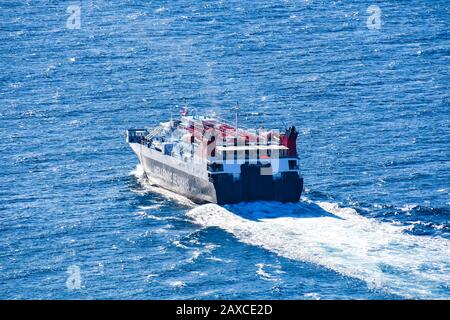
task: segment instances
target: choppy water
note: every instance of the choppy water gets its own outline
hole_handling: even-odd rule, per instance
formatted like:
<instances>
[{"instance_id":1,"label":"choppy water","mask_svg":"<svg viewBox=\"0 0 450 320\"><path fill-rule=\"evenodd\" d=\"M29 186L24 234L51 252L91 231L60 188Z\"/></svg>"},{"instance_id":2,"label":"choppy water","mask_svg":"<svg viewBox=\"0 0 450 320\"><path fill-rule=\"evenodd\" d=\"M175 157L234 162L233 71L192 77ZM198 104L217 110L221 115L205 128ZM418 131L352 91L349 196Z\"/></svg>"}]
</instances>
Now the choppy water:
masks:
<instances>
[{"instance_id":1,"label":"choppy water","mask_svg":"<svg viewBox=\"0 0 450 320\"><path fill-rule=\"evenodd\" d=\"M91 1L80 1L81 29L66 28L68 1L1 1L0 6L0 122L0 298L196 298L355 299L450 298L450 111L449 107L450 9L447 1L201 1ZM285 205L261 202L220 207L214 205L196 206L187 200L145 184L134 156L123 140L125 128L152 126L178 112L185 99L200 112L216 111L226 117L237 100L240 104L246 126L282 127L284 122L300 128L299 147L306 189L302 203ZM371 4L381 8L381 29L369 29L366 22ZM70 282L79 270L79 282Z\"/></svg>"}]
</instances>

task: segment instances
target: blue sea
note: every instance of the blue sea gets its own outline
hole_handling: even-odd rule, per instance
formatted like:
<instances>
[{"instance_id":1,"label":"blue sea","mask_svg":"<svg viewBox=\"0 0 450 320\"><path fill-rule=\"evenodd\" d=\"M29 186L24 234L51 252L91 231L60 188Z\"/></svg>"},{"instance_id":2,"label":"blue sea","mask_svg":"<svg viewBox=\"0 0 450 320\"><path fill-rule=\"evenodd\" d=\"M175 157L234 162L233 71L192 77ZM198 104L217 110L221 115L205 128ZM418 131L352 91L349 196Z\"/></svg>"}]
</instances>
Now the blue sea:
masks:
<instances>
[{"instance_id":1,"label":"blue sea","mask_svg":"<svg viewBox=\"0 0 450 320\"><path fill-rule=\"evenodd\" d=\"M450 299L450 63L450 2L443 0L374 1L276 0L146 1L142 0L22 1L2 0L0 10L0 299ZM300 204L257 202L222 206L193 204L189 200L149 185L123 135L128 128L152 127L178 113L185 102L200 115L215 112L232 121L234 104L240 103L240 123L248 127L282 128L294 124L299 131L298 145L305 188Z\"/></svg>"}]
</instances>

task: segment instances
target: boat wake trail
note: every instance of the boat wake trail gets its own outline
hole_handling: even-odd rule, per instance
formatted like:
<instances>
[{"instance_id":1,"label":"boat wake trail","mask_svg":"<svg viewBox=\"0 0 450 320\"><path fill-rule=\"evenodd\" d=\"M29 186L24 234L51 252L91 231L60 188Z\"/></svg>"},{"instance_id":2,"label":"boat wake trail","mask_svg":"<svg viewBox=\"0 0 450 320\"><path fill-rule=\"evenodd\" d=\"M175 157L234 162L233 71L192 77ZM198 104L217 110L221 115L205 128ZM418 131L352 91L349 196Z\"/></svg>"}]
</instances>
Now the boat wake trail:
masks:
<instances>
[{"instance_id":1,"label":"boat wake trail","mask_svg":"<svg viewBox=\"0 0 450 320\"><path fill-rule=\"evenodd\" d=\"M448 292L450 285L450 241L446 239L409 235L402 232L405 228L363 217L352 208L342 208L333 203L321 202L315 203L308 201L296 204L284 204L268 202L246 203L222 207L212 204L197 206L186 214L196 223L205 227L218 227L232 234L242 242L264 248L287 258L314 263L336 271L342 274L364 280L371 288L384 290L408 298L450 298Z\"/></svg>"}]
</instances>

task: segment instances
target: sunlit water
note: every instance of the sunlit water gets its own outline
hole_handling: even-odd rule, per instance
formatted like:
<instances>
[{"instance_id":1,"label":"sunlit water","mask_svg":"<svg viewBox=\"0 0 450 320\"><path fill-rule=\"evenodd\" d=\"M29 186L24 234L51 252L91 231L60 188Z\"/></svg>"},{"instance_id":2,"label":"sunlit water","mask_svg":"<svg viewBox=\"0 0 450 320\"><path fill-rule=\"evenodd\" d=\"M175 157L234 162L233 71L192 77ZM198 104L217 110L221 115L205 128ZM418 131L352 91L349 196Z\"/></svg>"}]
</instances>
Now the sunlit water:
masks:
<instances>
[{"instance_id":1,"label":"sunlit water","mask_svg":"<svg viewBox=\"0 0 450 320\"><path fill-rule=\"evenodd\" d=\"M0 3L0 140L0 298L12 299L25 298L194 298L355 299L450 298L450 172L449 45L448 24L450 11L447 1L269 1L86 1L81 1L81 29L66 28L68 1L9 1ZM243 126L280 128L293 123L300 132L298 143L306 189L301 204L285 204L260 202L223 206L197 205L177 195L149 185L144 179L136 158L123 140L126 128L152 126L178 113L185 100L200 113L214 112L230 118L233 105L239 101ZM369 29L367 8L375 3L381 10L381 29ZM79 282L72 282L74 270L79 272Z\"/></svg>"}]
</instances>

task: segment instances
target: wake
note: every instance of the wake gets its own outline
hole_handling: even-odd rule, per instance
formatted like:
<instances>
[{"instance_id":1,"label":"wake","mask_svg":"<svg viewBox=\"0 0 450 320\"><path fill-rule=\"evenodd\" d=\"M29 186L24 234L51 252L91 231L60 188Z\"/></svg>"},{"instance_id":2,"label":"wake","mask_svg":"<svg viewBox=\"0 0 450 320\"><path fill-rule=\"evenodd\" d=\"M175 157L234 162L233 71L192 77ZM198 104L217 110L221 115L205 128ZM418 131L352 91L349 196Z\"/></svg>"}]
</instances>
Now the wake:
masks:
<instances>
[{"instance_id":1,"label":"wake","mask_svg":"<svg viewBox=\"0 0 450 320\"><path fill-rule=\"evenodd\" d=\"M282 204L275 202L262 202L244 203L222 207L214 204L198 206L186 198L152 185L147 181L140 164L130 174L137 178L142 188L135 192L155 192L192 208L186 215L195 223L205 227L218 227L228 232L244 243L261 247L290 259L309 262L320 265L345 275L360 279L366 282L370 288L379 289L408 298L439 299L450 299L449 291L450 285L450 241L446 239L404 234L405 227L397 226L361 216L353 209L340 207L334 203L304 201L297 204Z\"/></svg>"},{"instance_id":2,"label":"wake","mask_svg":"<svg viewBox=\"0 0 450 320\"><path fill-rule=\"evenodd\" d=\"M352 208L342 208L335 204L324 202L305 202L297 204L284 204L268 202L258 202L245 204L229 205L224 208L213 204L202 205L191 210L186 214L196 223L205 227L218 227L232 234L240 241L248 244L262 247L287 258L314 263L336 271L342 274L360 279L366 282L370 288L379 289L408 298L449 299L448 289L450 285L450 241L446 239L403 234L404 228L360 216Z\"/></svg>"}]
</instances>

